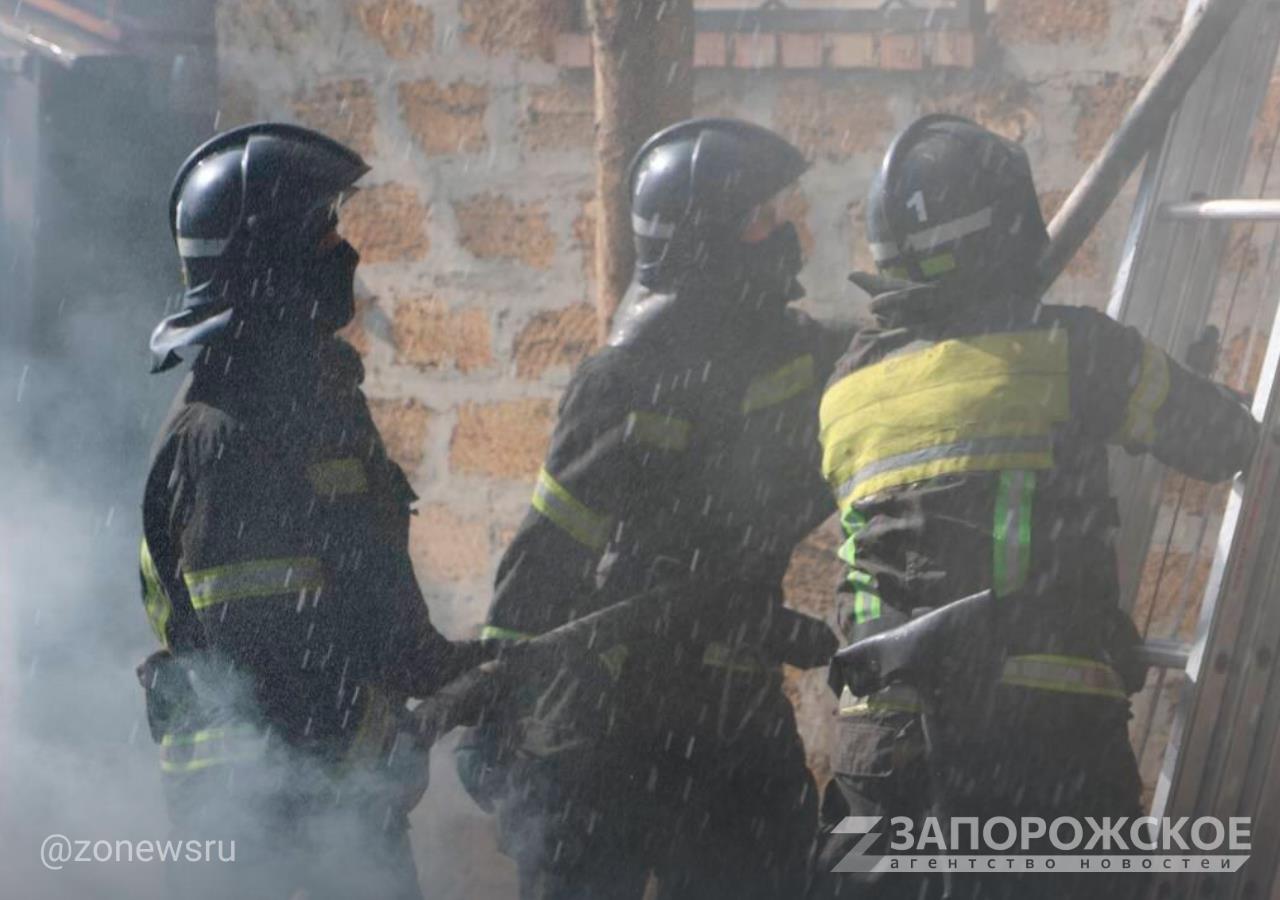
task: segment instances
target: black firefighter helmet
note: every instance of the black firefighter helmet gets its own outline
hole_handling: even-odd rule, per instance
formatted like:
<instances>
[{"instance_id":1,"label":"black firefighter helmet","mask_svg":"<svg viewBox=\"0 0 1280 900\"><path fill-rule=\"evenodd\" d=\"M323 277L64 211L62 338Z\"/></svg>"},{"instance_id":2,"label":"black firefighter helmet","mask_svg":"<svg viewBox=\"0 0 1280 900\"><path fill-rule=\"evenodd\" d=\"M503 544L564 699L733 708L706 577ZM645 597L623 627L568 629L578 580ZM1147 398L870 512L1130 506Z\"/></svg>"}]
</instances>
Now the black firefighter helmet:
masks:
<instances>
[{"instance_id":1,"label":"black firefighter helmet","mask_svg":"<svg viewBox=\"0 0 1280 900\"><path fill-rule=\"evenodd\" d=\"M1035 263L1049 240L1027 156L1022 147L960 116L933 114L918 119L895 137L870 188L867 205L867 230L872 253L881 272L893 278L938 284L947 294L1024 291L1033 285Z\"/></svg>"},{"instance_id":2,"label":"black firefighter helmet","mask_svg":"<svg viewBox=\"0 0 1280 900\"><path fill-rule=\"evenodd\" d=\"M802 153L774 131L743 121L725 118L697 118L669 126L649 138L633 158L628 173L633 231L637 250L636 281L652 291L671 291L686 274L701 272L713 275L741 267L741 263L782 255L798 256L794 230L784 223L757 243L750 252L743 252L742 235L754 211L797 179L809 166ZM792 282L800 261L789 259L783 264L795 268L784 279Z\"/></svg>"},{"instance_id":3,"label":"black firefighter helmet","mask_svg":"<svg viewBox=\"0 0 1280 900\"><path fill-rule=\"evenodd\" d=\"M180 167L171 189L168 220L182 263L185 288L182 311L161 321L150 338L158 372L177 363L176 349L206 343L227 329L238 306L264 304L278 293L274 285L291 280L329 291L320 278L354 268L354 250L334 237L339 199L370 169L357 153L320 133L298 126L279 123L255 123L219 134L196 149ZM337 293L350 290L339 285Z\"/></svg>"}]
</instances>

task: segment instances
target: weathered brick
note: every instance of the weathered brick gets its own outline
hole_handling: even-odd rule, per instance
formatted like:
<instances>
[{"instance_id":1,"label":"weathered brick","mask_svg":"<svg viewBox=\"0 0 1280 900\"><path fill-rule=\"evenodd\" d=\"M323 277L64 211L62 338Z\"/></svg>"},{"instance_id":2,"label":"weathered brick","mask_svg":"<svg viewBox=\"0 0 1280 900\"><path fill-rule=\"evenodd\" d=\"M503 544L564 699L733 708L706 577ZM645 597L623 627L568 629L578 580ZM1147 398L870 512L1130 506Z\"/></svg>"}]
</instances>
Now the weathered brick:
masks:
<instances>
[{"instance_id":1,"label":"weathered brick","mask_svg":"<svg viewBox=\"0 0 1280 900\"><path fill-rule=\"evenodd\" d=\"M735 68L751 69L756 68L771 68L777 65L778 55L777 35L770 32L736 33L732 39L732 63Z\"/></svg>"},{"instance_id":2,"label":"weathered brick","mask_svg":"<svg viewBox=\"0 0 1280 900\"><path fill-rule=\"evenodd\" d=\"M850 250L850 261L853 271L875 272L876 267L874 258L871 254L867 236L866 226L865 203L861 199L848 205L847 212L849 221L851 245Z\"/></svg>"},{"instance_id":3,"label":"weathered brick","mask_svg":"<svg viewBox=\"0 0 1280 900\"><path fill-rule=\"evenodd\" d=\"M720 68L727 65L729 44L727 34L720 32L701 32L695 33L693 64L695 68Z\"/></svg>"},{"instance_id":4,"label":"weathered brick","mask_svg":"<svg viewBox=\"0 0 1280 900\"><path fill-rule=\"evenodd\" d=\"M886 33L881 36L880 57L880 67L885 70L902 71L918 71L924 68L923 41L919 34L906 33L902 34Z\"/></svg>"},{"instance_id":5,"label":"weathered brick","mask_svg":"<svg viewBox=\"0 0 1280 900\"><path fill-rule=\"evenodd\" d=\"M311 42L319 27L317 10L303 9L297 0L238 0L238 2L223 2L216 5L217 34L220 45L237 47L252 53L266 52L276 59L298 58L313 49Z\"/></svg>"},{"instance_id":6,"label":"weathered brick","mask_svg":"<svg viewBox=\"0 0 1280 900\"><path fill-rule=\"evenodd\" d=\"M468 403L459 408L457 424L451 438L449 457L451 469L459 473L513 479L533 479L545 456L553 422L553 405L551 400L529 398L484 404Z\"/></svg>"},{"instance_id":7,"label":"weathered brick","mask_svg":"<svg viewBox=\"0 0 1280 900\"><path fill-rule=\"evenodd\" d=\"M945 80L939 86L940 90L924 92L920 99L921 113L945 112L965 116L1015 142L1022 142L1036 127L1039 120L1035 101L1025 84L1000 82L976 88L947 89Z\"/></svg>"},{"instance_id":8,"label":"weathered brick","mask_svg":"<svg viewBox=\"0 0 1280 900\"><path fill-rule=\"evenodd\" d=\"M549 62L554 60L556 38L559 33L567 28L572 13L571 4L556 0L461 0L460 12L463 24L462 34L464 40L490 54L513 53L524 58L537 58Z\"/></svg>"},{"instance_id":9,"label":"weathered brick","mask_svg":"<svg viewBox=\"0 0 1280 900\"><path fill-rule=\"evenodd\" d=\"M524 145L527 149L537 152L592 148L594 137L594 102L591 82L585 78L575 77L562 80L554 86L535 86L529 90L521 128Z\"/></svg>"},{"instance_id":10,"label":"weathered brick","mask_svg":"<svg viewBox=\"0 0 1280 900\"><path fill-rule=\"evenodd\" d=\"M545 311L535 314L516 337L513 348L517 374L523 378L539 378L549 368L559 366L574 367L595 348L597 321L594 308L587 304L578 304L562 310Z\"/></svg>"},{"instance_id":11,"label":"weathered brick","mask_svg":"<svg viewBox=\"0 0 1280 900\"><path fill-rule=\"evenodd\" d=\"M419 467L424 458L426 436L433 413L416 400L398 400L376 399L370 401L371 414L383 440L390 458L411 474Z\"/></svg>"},{"instance_id":12,"label":"weathered brick","mask_svg":"<svg viewBox=\"0 0 1280 900\"><path fill-rule=\"evenodd\" d=\"M394 59L405 59L423 55L431 50L434 42L434 21L432 12L412 0L376 0L376 2L361 2L356 8L357 19L363 30L383 47L388 56Z\"/></svg>"},{"instance_id":13,"label":"weathered brick","mask_svg":"<svg viewBox=\"0 0 1280 900\"><path fill-rule=\"evenodd\" d=\"M1108 36L1112 0L1073 0L1069 2L1045 2L1041 0L1001 0L995 11L994 26L995 34L1001 42L1009 44L1024 43L1042 45L1057 45L1069 42L1100 42Z\"/></svg>"},{"instance_id":14,"label":"weathered brick","mask_svg":"<svg viewBox=\"0 0 1280 900\"><path fill-rule=\"evenodd\" d=\"M376 101L367 80L342 80L320 84L295 96L292 105L294 113L301 122L349 146L362 155L371 155L375 150L374 132L377 124Z\"/></svg>"},{"instance_id":15,"label":"weathered brick","mask_svg":"<svg viewBox=\"0 0 1280 900\"><path fill-rule=\"evenodd\" d=\"M458 239L461 245L477 258L518 260L531 267L545 269L551 265L555 251L555 240L550 228L547 210L542 202L516 203L504 195L486 193L453 203L453 207L458 227Z\"/></svg>"},{"instance_id":16,"label":"weathered brick","mask_svg":"<svg viewBox=\"0 0 1280 900\"><path fill-rule=\"evenodd\" d=\"M1073 99L1079 110L1079 115L1075 131L1075 153L1081 160L1092 160L1115 131L1143 84L1143 78L1122 76L1114 73L1109 73L1097 84L1076 86L1072 91Z\"/></svg>"},{"instance_id":17,"label":"weathered brick","mask_svg":"<svg viewBox=\"0 0 1280 900\"><path fill-rule=\"evenodd\" d=\"M595 245L598 202L594 192L585 192L579 196L581 207L572 224L573 245L581 251L584 283L591 285L595 278Z\"/></svg>"},{"instance_id":18,"label":"weathered brick","mask_svg":"<svg viewBox=\"0 0 1280 900\"><path fill-rule=\"evenodd\" d=\"M779 53L781 67L788 68L819 69L823 66L825 35L821 33L782 33L780 37Z\"/></svg>"},{"instance_id":19,"label":"weathered brick","mask_svg":"<svg viewBox=\"0 0 1280 900\"><path fill-rule=\"evenodd\" d=\"M797 77L785 81L779 91L774 110L774 121L780 131L809 156L819 155L836 162L856 153L882 150L894 125L894 120L885 94L847 84L827 84L815 78Z\"/></svg>"},{"instance_id":20,"label":"weathered brick","mask_svg":"<svg viewBox=\"0 0 1280 900\"><path fill-rule=\"evenodd\" d=\"M1063 271L1065 275L1087 279L1095 279L1102 275L1101 251L1104 240L1102 229L1094 228ZM1046 224L1051 221L1069 194L1069 190L1048 190L1040 194L1040 207Z\"/></svg>"},{"instance_id":21,"label":"weathered brick","mask_svg":"<svg viewBox=\"0 0 1280 900\"><path fill-rule=\"evenodd\" d=\"M936 67L965 68L973 68L977 60L977 38L973 31L957 29L947 29L929 33L925 37L925 50L930 65Z\"/></svg>"},{"instance_id":22,"label":"weathered brick","mask_svg":"<svg viewBox=\"0 0 1280 900\"><path fill-rule=\"evenodd\" d=\"M492 551L488 528L485 522L467 517L442 504L429 504L419 508L418 514L411 519L410 540L410 553L420 577L427 581L452 582L475 580L486 576L490 567Z\"/></svg>"},{"instance_id":23,"label":"weathered brick","mask_svg":"<svg viewBox=\"0 0 1280 900\"><path fill-rule=\"evenodd\" d=\"M391 183L359 190L342 208L340 230L361 254L362 262L368 264L421 260L428 254L430 245L425 226L430 211L420 201L415 190L407 185Z\"/></svg>"},{"instance_id":24,"label":"weathered brick","mask_svg":"<svg viewBox=\"0 0 1280 900\"><path fill-rule=\"evenodd\" d=\"M366 318L375 303L371 296L357 292L355 300L355 310L351 322L338 333L338 337L348 342L363 356L367 355L371 348L371 337L366 325Z\"/></svg>"},{"instance_id":25,"label":"weathered brick","mask_svg":"<svg viewBox=\"0 0 1280 900\"><path fill-rule=\"evenodd\" d=\"M877 43L874 35L867 33L846 32L828 35L829 62L832 67L840 69L851 68L878 68L879 58Z\"/></svg>"},{"instance_id":26,"label":"weathered brick","mask_svg":"<svg viewBox=\"0 0 1280 900\"><path fill-rule=\"evenodd\" d=\"M569 32L556 35L554 49L554 60L557 66L564 68L586 69L592 66L592 49L590 37L587 33Z\"/></svg>"},{"instance_id":27,"label":"weathered brick","mask_svg":"<svg viewBox=\"0 0 1280 900\"><path fill-rule=\"evenodd\" d=\"M398 87L398 96L403 119L423 152L429 156L482 152L488 146L484 120L489 101L488 86L458 81L444 86L432 80L401 83Z\"/></svg>"},{"instance_id":28,"label":"weathered brick","mask_svg":"<svg viewBox=\"0 0 1280 900\"><path fill-rule=\"evenodd\" d=\"M793 552L783 585L787 606L821 618L831 616L834 604L834 591L843 566L836 554L840 541L838 524L834 517L809 535Z\"/></svg>"},{"instance_id":29,"label":"weathered brick","mask_svg":"<svg viewBox=\"0 0 1280 900\"><path fill-rule=\"evenodd\" d=\"M481 309L449 310L441 300L430 297L398 300L393 319L392 334L397 362L435 370L449 366L465 373L493 364L491 324L489 313Z\"/></svg>"},{"instance_id":30,"label":"weathered brick","mask_svg":"<svg viewBox=\"0 0 1280 900\"><path fill-rule=\"evenodd\" d=\"M224 130L257 121L260 117L257 111L258 103L257 87L250 82L223 74L219 79L218 90L218 105L216 129Z\"/></svg>"}]
</instances>

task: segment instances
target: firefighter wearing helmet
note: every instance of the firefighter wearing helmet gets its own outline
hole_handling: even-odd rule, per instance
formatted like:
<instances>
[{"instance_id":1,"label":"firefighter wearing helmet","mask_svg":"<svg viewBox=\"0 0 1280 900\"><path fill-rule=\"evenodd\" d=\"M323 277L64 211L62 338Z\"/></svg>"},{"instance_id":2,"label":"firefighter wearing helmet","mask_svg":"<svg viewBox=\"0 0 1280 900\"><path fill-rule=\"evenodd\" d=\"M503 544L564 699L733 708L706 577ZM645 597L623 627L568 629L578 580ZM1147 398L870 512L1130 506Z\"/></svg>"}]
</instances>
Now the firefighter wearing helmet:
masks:
<instances>
[{"instance_id":1,"label":"firefighter wearing helmet","mask_svg":"<svg viewBox=\"0 0 1280 900\"><path fill-rule=\"evenodd\" d=\"M187 285L181 310L160 322L151 339L158 372L190 355L190 368L156 443L143 501L142 590L146 613L161 648L139 668L174 827L182 834L239 838L237 864L182 874L182 896L421 897L407 838L406 816L425 788L425 755L403 729L406 698L424 696L491 655L491 645L450 642L432 627L406 550L409 512L415 497L401 469L388 458L361 391L362 367L356 351L334 334L350 320L357 253L336 232L338 203L368 168L357 154L316 132L282 124L257 124L220 134L196 150L181 167L171 192L171 223Z\"/></svg>"},{"instance_id":2,"label":"firefighter wearing helmet","mask_svg":"<svg viewBox=\"0 0 1280 900\"><path fill-rule=\"evenodd\" d=\"M1180 365L1137 333L1092 310L1041 303L1035 264L1049 241L1023 148L963 118L931 114L911 125L892 142L867 200L868 237L881 274L851 276L871 294L875 327L858 333L831 377L821 402L822 468L843 522L846 575L838 600L840 629L849 643L886 631L963 597L990 590L995 610L980 629L948 636L948 650L912 681L870 696L842 698L841 739L814 897L922 896L913 877L828 875L856 838L830 831L844 815L990 817L1138 816L1141 784L1127 732L1128 696L1141 688L1146 673L1133 654L1139 635L1120 603L1113 539L1118 523L1107 471L1107 446L1152 455L1193 478L1222 482L1247 468L1259 427L1236 396ZM985 874L950 877L950 897L1126 895L1139 886L1133 879L1103 886L1096 875L1019 877Z\"/></svg>"},{"instance_id":3,"label":"firefighter wearing helmet","mask_svg":"<svg viewBox=\"0 0 1280 900\"><path fill-rule=\"evenodd\" d=\"M827 625L783 609L781 583L792 549L835 509L818 473L817 410L819 391L850 334L822 327L789 305L802 294L797 278L803 261L794 227L779 210L778 198L807 168L802 155L778 135L747 122L697 118L660 131L640 149L630 169L632 223L637 250L635 283L605 347L576 370L560 404L558 422L525 519L501 561L485 634L519 641L654 587L671 585L683 608L645 639L599 649L590 661L530 675L530 692L510 713L475 730L458 753L460 772L478 800L498 812L504 849L519 863L522 897L552 900L592 897L641 898L651 874L666 898L784 898L803 891L816 821L816 797L790 703L782 690L781 663L822 666L836 645Z\"/></svg>"}]
</instances>

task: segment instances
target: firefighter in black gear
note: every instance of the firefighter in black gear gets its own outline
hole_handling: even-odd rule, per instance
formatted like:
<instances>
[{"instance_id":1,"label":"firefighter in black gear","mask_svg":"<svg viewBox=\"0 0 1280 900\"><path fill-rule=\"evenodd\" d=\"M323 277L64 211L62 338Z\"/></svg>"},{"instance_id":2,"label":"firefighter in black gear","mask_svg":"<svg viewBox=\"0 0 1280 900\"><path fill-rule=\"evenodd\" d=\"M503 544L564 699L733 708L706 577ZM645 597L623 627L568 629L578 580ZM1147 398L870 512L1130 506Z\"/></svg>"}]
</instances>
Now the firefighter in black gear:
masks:
<instances>
[{"instance_id":1,"label":"firefighter in black gear","mask_svg":"<svg viewBox=\"0 0 1280 900\"><path fill-rule=\"evenodd\" d=\"M258 124L221 134L194 151L177 175L171 199L171 223L187 281L183 310L161 321L152 338L158 370L170 368L187 349L194 362L157 441L145 490L141 571L146 613L163 649L139 667L174 824L184 837L238 837L236 865L192 873L181 893L213 896L404 897L421 897L408 844L406 815L425 789L425 756L400 730L406 698L423 696L490 655L488 645L449 642L432 627L407 554L408 518L415 497L401 469L388 459L360 388L363 372L358 354L334 333L351 319L356 251L335 232L338 201L368 169L357 154L313 131L281 124Z\"/></svg>"},{"instance_id":2,"label":"firefighter in black gear","mask_svg":"<svg viewBox=\"0 0 1280 900\"><path fill-rule=\"evenodd\" d=\"M780 218L774 201L807 167L799 151L771 131L736 120L700 119L677 124L650 138L631 164L632 221L638 252L636 283L605 347L579 367L561 400L558 423L526 517L499 565L486 635L510 639L532 636L657 585L687 585L680 628L658 624L646 638L600 649L593 663L531 674L532 689L508 721L487 723L469 737L459 753L459 770L478 800L496 806L504 850L518 861L523 898L640 898L652 874L663 898L796 897L802 890L816 822L816 797L790 703L782 691L781 657L807 667L822 665L835 637L824 624L808 645L770 653L764 637L783 616L781 581L794 545L835 510L817 471L816 415L819 392L849 334L826 329L787 305L803 293L796 280L802 261L794 227Z\"/></svg>"},{"instance_id":3,"label":"firefighter in black gear","mask_svg":"<svg viewBox=\"0 0 1280 900\"><path fill-rule=\"evenodd\" d=\"M1247 467L1257 439L1258 425L1233 394L1184 368L1130 329L1093 310L1039 303L1035 265L1048 240L1026 156L1021 148L963 118L934 114L912 124L893 142L868 198L868 233L882 277L853 276L872 293L876 326L857 335L829 382L821 404L822 469L839 506L846 539L840 554L848 568L839 610L844 637L851 642L910 620L914 614L990 589L998 612L989 632L955 637L957 657L982 659L967 673L914 686L928 693L928 760L909 690L864 699L848 718L832 814L842 805L857 815L920 815L928 805L956 817L1138 816L1141 784L1127 733L1128 696L1141 688L1146 673L1132 655L1140 636L1120 608L1113 538L1118 522L1107 473L1107 445L1149 454L1205 482L1227 480ZM1121 896L1141 888L1141 878L1103 885L1097 876L956 876L951 897ZM851 846L835 836L824 845L815 896L921 896L911 876L886 875L870 887L853 876L824 876ZM991 651L978 657L968 651L985 642Z\"/></svg>"}]
</instances>

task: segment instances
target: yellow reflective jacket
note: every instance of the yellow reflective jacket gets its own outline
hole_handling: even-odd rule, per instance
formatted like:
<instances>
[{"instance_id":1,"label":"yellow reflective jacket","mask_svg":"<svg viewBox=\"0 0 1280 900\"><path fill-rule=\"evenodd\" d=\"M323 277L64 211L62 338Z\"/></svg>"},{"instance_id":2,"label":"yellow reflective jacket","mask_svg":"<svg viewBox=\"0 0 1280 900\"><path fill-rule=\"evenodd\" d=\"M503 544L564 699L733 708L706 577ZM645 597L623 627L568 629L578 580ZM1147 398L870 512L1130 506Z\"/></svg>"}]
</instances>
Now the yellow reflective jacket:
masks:
<instances>
[{"instance_id":1,"label":"yellow reflective jacket","mask_svg":"<svg viewBox=\"0 0 1280 900\"><path fill-rule=\"evenodd\" d=\"M1130 623L1118 613L1113 536L1118 523L1108 480L1107 445L1119 444L1131 452L1147 452L1193 477L1209 481L1227 479L1247 465L1258 428L1247 410L1227 392L1185 369L1137 333L1090 309L1043 305L1026 309L1002 308L955 323L925 314L918 289L877 299L879 326L857 334L824 392L820 410L823 474L839 505L846 539L840 553L848 568L839 606L842 627L850 640L874 630L882 619L893 625L921 607L934 607L988 588L1030 607L1016 627L1013 650L1099 656Z\"/></svg>"}]
</instances>

